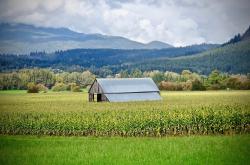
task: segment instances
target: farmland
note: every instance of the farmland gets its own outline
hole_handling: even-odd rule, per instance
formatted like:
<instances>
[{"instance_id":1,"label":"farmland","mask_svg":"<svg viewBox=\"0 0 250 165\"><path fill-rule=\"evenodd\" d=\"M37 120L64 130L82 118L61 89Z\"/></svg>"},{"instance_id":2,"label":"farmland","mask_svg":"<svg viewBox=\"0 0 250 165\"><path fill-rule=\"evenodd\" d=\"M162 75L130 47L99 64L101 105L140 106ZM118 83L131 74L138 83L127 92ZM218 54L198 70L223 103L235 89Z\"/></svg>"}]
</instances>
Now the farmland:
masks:
<instances>
[{"instance_id":1,"label":"farmland","mask_svg":"<svg viewBox=\"0 0 250 165\"><path fill-rule=\"evenodd\" d=\"M240 134L249 133L250 113L250 91L219 91L197 92L162 92L163 101L145 102L113 103L91 103L87 102L87 93L73 93L69 92L29 94L18 91L0 93L0 103L1 109L0 118L1 134L18 135L40 135L81 136L144 136L155 137L166 136L189 135L231 134Z\"/></svg>"},{"instance_id":2,"label":"farmland","mask_svg":"<svg viewBox=\"0 0 250 165\"><path fill-rule=\"evenodd\" d=\"M198 164L240 164L244 164L249 161L249 149L250 145L249 141L250 105L250 91L217 91L195 92L161 92L163 101L143 102L115 103L89 103L87 100L87 95L86 91L80 93L64 92L53 92L33 94L28 94L24 91L16 90L18 91L0 91L0 126L1 130L0 143L0 164Z\"/></svg>"},{"instance_id":3,"label":"farmland","mask_svg":"<svg viewBox=\"0 0 250 165\"><path fill-rule=\"evenodd\" d=\"M45 164L63 164L67 165L72 164L150 164L204 164L230 164L234 165L241 164L248 164L249 160L249 155L250 139L249 135L238 135L234 136L201 136L179 137L156 138L140 137L131 137L127 138L117 137L104 138L86 137L56 137L16 136L0 136L0 164L8 165L9 164Z\"/></svg>"}]
</instances>

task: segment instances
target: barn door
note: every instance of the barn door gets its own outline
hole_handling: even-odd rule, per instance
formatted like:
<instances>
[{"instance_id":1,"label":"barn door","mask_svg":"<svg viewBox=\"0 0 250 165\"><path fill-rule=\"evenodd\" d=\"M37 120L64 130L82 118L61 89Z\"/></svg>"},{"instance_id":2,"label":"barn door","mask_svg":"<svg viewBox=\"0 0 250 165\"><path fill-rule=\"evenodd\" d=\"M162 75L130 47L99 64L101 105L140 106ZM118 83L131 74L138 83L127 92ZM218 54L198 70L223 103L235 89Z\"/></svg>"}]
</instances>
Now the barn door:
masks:
<instances>
[{"instance_id":1,"label":"barn door","mask_svg":"<svg viewBox=\"0 0 250 165\"><path fill-rule=\"evenodd\" d=\"M97 102L98 102L102 101L101 96L101 94L97 94Z\"/></svg>"}]
</instances>

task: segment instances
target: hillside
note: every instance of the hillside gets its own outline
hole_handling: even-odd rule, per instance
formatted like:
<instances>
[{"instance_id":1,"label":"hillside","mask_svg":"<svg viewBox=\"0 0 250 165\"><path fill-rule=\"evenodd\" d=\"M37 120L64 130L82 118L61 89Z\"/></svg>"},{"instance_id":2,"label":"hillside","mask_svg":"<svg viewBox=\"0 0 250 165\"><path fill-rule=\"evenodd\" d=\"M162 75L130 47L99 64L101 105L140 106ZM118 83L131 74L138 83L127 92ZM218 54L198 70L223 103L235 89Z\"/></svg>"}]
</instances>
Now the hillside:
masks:
<instances>
[{"instance_id":1,"label":"hillside","mask_svg":"<svg viewBox=\"0 0 250 165\"><path fill-rule=\"evenodd\" d=\"M169 48L173 46L162 42L156 41L151 42L147 44L142 43L131 40L123 37L115 36L110 36L98 34L88 34L80 33L64 28L35 27L31 25L21 24L14 24L2 23L0 26L0 53L29 54L27 53L38 51L53 52L59 50L64 50L80 48L88 48L95 49L99 48L120 49L156 49Z\"/></svg>"},{"instance_id":2,"label":"hillside","mask_svg":"<svg viewBox=\"0 0 250 165\"><path fill-rule=\"evenodd\" d=\"M157 59L145 62L129 65L125 67L130 68L137 67L143 70L152 70L156 69L161 70L167 70L179 72L184 69L188 69L199 73L206 74L210 73L213 69L217 69L224 72L233 73L250 73L250 40L242 41L234 44L230 44L223 47L220 47L197 54L191 56L171 58L165 58Z\"/></svg>"},{"instance_id":3,"label":"hillside","mask_svg":"<svg viewBox=\"0 0 250 165\"><path fill-rule=\"evenodd\" d=\"M236 35L227 42L221 45L223 46L236 43L241 41L245 41L250 39L250 25L247 30L241 35L242 34L238 34Z\"/></svg>"},{"instance_id":4,"label":"hillside","mask_svg":"<svg viewBox=\"0 0 250 165\"><path fill-rule=\"evenodd\" d=\"M44 68L45 67L51 67L57 69L59 68L64 70L87 69L91 69L94 71L109 67L114 72L119 71L123 65L132 64L138 62L143 62L155 59L164 58L170 58L182 56L189 56L193 54L199 53L219 46L215 44L202 44L200 45L196 45L184 47L177 48L161 49L154 49L150 50L146 49L142 50L132 50L110 49L75 49L64 51L59 51L52 53L47 54L43 52L31 53L28 55L1 55L0 62L0 70L3 71L8 71L8 70L25 68L38 67Z\"/></svg>"}]
</instances>

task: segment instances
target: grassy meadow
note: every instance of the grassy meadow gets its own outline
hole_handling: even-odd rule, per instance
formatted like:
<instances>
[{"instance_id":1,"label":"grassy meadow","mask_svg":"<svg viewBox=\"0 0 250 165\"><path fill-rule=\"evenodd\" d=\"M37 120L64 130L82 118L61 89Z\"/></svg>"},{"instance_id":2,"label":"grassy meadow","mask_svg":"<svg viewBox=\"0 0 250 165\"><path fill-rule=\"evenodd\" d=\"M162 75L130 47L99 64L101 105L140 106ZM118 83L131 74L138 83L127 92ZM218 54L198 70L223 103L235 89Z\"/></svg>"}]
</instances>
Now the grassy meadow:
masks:
<instances>
[{"instance_id":1,"label":"grassy meadow","mask_svg":"<svg viewBox=\"0 0 250 165\"><path fill-rule=\"evenodd\" d=\"M250 91L220 91L186 92L161 92L163 101L136 102L120 103L89 103L87 100L87 95L86 91L81 93L63 92L53 92L34 94L28 94L24 91L0 91L0 164L247 164L249 161L250 136L249 138L250 122Z\"/></svg>"},{"instance_id":2,"label":"grassy meadow","mask_svg":"<svg viewBox=\"0 0 250 165\"><path fill-rule=\"evenodd\" d=\"M0 136L0 164L8 165L11 164L59 164L63 165L76 164L144 164L142 165L151 164L190 164L194 165L207 164L230 164L234 165L241 164L248 164L250 160L249 156L250 140L250 135L238 135L236 136L200 136L178 137L156 138L140 137L131 137L127 138L117 137L105 137L101 138L89 137L57 137L13 136Z\"/></svg>"}]
</instances>

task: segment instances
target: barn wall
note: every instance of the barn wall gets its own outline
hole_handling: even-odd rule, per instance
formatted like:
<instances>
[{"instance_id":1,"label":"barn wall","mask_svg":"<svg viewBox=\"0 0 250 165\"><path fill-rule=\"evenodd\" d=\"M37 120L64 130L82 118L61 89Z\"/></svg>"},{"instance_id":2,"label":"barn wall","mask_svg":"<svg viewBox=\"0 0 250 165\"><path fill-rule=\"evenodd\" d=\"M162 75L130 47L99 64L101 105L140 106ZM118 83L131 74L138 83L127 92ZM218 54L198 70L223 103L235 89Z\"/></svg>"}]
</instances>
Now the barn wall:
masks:
<instances>
[{"instance_id":1,"label":"barn wall","mask_svg":"<svg viewBox=\"0 0 250 165\"><path fill-rule=\"evenodd\" d=\"M106 94L102 94L102 101L109 101L105 95Z\"/></svg>"},{"instance_id":2,"label":"barn wall","mask_svg":"<svg viewBox=\"0 0 250 165\"><path fill-rule=\"evenodd\" d=\"M97 101L97 95L95 94L99 94L97 93L101 94L101 101L108 101L107 97L103 94L103 91L101 87L97 81L95 80L89 91L89 100L90 102Z\"/></svg>"},{"instance_id":3,"label":"barn wall","mask_svg":"<svg viewBox=\"0 0 250 165\"><path fill-rule=\"evenodd\" d=\"M98 82L96 80L93 85L91 87L89 91L89 93L103 93L102 89Z\"/></svg>"},{"instance_id":4,"label":"barn wall","mask_svg":"<svg viewBox=\"0 0 250 165\"><path fill-rule=\"evenodd\" d=\"M89 94L89 102L93 102L94 100L94 94L90 93Z\"/></svg>"}]
</instances>

